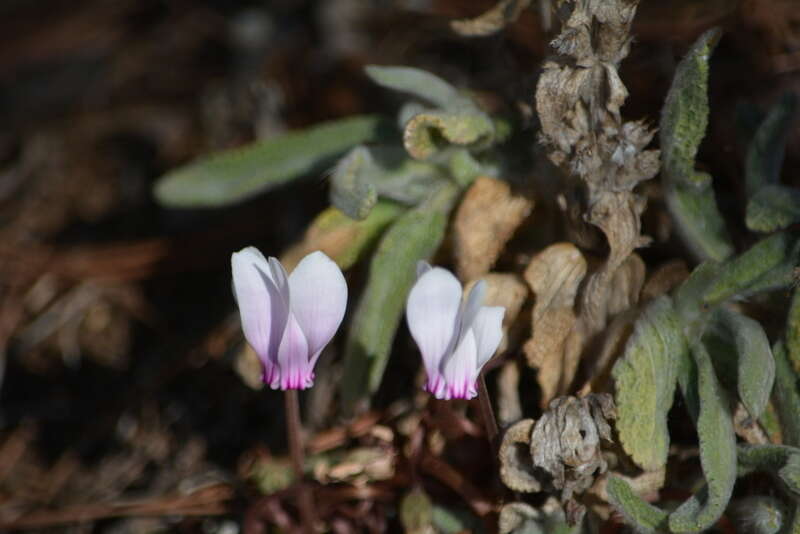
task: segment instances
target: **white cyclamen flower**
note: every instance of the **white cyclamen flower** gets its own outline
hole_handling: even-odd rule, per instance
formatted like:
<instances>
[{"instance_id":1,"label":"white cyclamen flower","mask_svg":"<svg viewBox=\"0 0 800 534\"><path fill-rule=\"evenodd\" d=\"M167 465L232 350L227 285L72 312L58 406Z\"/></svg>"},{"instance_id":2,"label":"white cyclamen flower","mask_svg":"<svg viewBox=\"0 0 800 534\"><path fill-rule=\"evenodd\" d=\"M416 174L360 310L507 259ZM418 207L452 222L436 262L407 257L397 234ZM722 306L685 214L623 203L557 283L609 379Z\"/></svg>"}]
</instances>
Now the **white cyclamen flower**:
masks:
<instances>
[{"instance_id":1,"label":"white cyclamen flower","mask_svg":"<svg viewBox=\"0 0 800 534\"><path fill-rule=\"evenodd\" d=\"M322 252L314 252L303 258L289 276L276 257L265 258L255 247L247 247L232 255L233 288L238 303L244 335L263 364L263 382L274 389L304 389L313 385L315 363L324 347L329 343L343 319L347 300L347 286L340 268Z\"/></svg>"},{"instance_id":2,"label":"white cyclamen flower","mask_svg":"<svg viewBox=\"0 0 800 534\"><path fill-rule=\"evenodd\" d=\"M418 267L418 278L409 295L406 307L406 317L410 331L421 352L428 379L426 389L438 399L471 399L477 395L476 382L483 365L491 358L502 340L502 321L505 311L503 307L482 306L486 285L482 280L475 284L469 295L462 301L463 288L457 278L445 269L431 266L421 261Z\"/></svg>"}]
</instances>

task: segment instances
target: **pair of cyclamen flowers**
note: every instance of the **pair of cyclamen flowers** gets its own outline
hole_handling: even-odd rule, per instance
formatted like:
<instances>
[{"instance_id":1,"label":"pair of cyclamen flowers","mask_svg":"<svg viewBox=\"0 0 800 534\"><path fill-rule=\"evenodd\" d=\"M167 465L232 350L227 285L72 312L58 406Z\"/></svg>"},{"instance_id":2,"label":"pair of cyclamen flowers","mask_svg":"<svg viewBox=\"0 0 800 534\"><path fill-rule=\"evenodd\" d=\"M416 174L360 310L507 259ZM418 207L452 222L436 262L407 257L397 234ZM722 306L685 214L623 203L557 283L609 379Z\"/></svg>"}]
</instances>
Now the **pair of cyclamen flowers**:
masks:
<instances>
[{"instance_id":1,"label":"pair of cyclamen flowers","mask_svg":"<svg viewBox=\"0 0 800 534\"><path fill-rule=\"evenodd\" d=\"M329 343L344 317L348 292L344 276L336 264L322 252L314 252L302 259L290 276L275 257L265 258L255 247L248 247L232 255L232 268L234 292L238 302L244 335L257 354L263 365L263 381L274 389L305 389L313 384L315 364L325 346ZM464 398L469 399L476 396L476 382L482 367L492 356L501 342L504 308L483 306L485 283L479 280L462 303L462 285L449 271L420 262L415 283L408 296L406 307L406 317L410 331L421 352L428 379L425 388L438 399Z\"/></svg>"}]
</instances>

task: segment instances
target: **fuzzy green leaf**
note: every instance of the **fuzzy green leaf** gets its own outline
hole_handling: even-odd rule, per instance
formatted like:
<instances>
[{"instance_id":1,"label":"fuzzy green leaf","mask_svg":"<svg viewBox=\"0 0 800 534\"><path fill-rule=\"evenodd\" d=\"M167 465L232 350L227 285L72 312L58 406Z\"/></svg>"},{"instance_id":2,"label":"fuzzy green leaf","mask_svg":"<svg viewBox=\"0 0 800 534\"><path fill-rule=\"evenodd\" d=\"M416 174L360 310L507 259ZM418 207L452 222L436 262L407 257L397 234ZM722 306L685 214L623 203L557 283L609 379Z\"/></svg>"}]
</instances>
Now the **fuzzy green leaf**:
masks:
<instances>
[{"instance_id":1,"label":"fuzzy green leaf","mask_svg":"<svg viewBox=\"0 0 800 534\"><path fill-rule=\"evenodd\" d=\"M776 378L773 393L773 401L780 421L784 444L800 447L800 389L798 389L798 377L788 360L786 348L783 342L777 342L773 348L773 354L775 361Z\"/></svg>"},{"instance_id":2,"label":"fuzzy green leaf","mask_svg":"<svg viewBox=\"0 0 800 534\"><path fill-rule=\"evenodd\" d=\"M778 472L778 476L791 491L800 496L800 451L796 454L792 454L786 463Z\"/></svg>"},{"instance_id":3,"label":"fuzzy green leaf","mask_svg":"<svg viewBox=\"0 0 800 534\"><path fill-rule=\"evenodd\" d=\"M652 533L663 530L666 526L668 513L646 502L635 494L627 482L621 478L612 476L608 478L607 491L610 502L623 516L627 523L639 532L646 533Z\"/></svg>"},{"instance_id":4,"label":"fuzzy green leaf","mask_svg":"<svg viewBox=\"0 0 800 534\"><path fill-rule=\"evenodd\" d=\"M651 303L637 322L633 333L626 345L623 358L617 361L612 372L616 385L617 427L622 445L635 462L645 470L655 470L665 465L669 446L669 437L666 418L673 401L680 355L687 349L679 318L675 312L670 297L662 296Z\"/></svg>"},{"instance_id":5,"label":"fuzzy green leaf","mask_svg":"<svg viewBox=\"0 0 800 534\"><path fill-rule=\"evenodd\" d=\"M719 263L710 261L701 264L694 269L691 274L676 290L674 294L674 306L677 312L685 322L695 322L706 309L703 303L703 297L719 275L721 267Z\"/></svg>"},{"instance_id":6,"label":"fuzzy green leaf","mask_svg":"<svg viewBox=\"0 0 800 534\"><path fill-rule=\"evenodd\" d=\"M667 188L666 193L667 202L671 213L675 219L677 229L687 244L696 256L704 260L722 261L734 251L723 219L715 200L710 177L706 179L697 179L695 183L689 184L676 184ZM695 177L709 175L702 173L695 173Z\"/></svg>"},{"instance_id":7,"label":"fuzzy green leaf","mask_svg":"<svg viewBox=\"0 0 800 534\"><path fill-rule=\"evenodd\" d=\"M660 135L662 163L662 171L666 184L666 193L668 206L677 223L677 228L689 246L700 258L721 261L734 251L723 220L717 206L709 175L695 171L695 159L698 148L705 134L708 121L709 106L707 90L709 70L709 59L719 39L721 30L714 28L701 35L678 66L661 114Z\"/></svg>"},{"instance_id":8,"label":"fuzzy green leaf","mask_svg":"<svg viewBox=\"0 0 800 534\"><path fill-rule=\"evenodd\" d=\"M747 291L765 275L773 269L782 265L792 254L794 242L786 233L778 233L763 239L754 245L750 249L725 263L716 279L706 292L703 299L706 304L715 304L733 296Z\"/></svg>"},{"instance_id":9,"label":"fuzzy green leaf","mask_svg":"<svg viewBox=\"0 0 800 534\"><path fill-rule=\"evenodd\" d=\"M365 72L367 76L380 86L394 90L409 93L442 108L447 108L456 104L463 104L468 101L457 89L444 80L433 74L417 68L402 66L386 66L370 65L365 67Z\"/></svg>"},{"instance_id":10,"label":"fuzzy green leaf","mask_svg":"<svg viewBox=\"0 0 800 534\"><path fill-rule=\"evenodd\" d=\"M707 483L707 488L683 503L669 516L669 527L674 532L701 532L715 523L723 513L732 494L737 470L737 457L736 440L728 400L715 375L710 357L702 343L693 343L691 350L697 365L697 389L700 400L700 409L697 421L701 464Z\"/></svg>"},{"instance_id":11,"label":"fuzzy green leaf","mask_svg":"<svg viewBox=\"0 0 800 534\"><path fill-rule=\"evenodd\" d=\"M785 334L787 355L791 366L795 371L800 371L800 287L795 287L787 317L786 332Z\"/></svg>"},{"instance_id":12,"label":"fuzzy green leaf","mask_svg":"<svg viewBox=\"0 0 800 534\"><path fill-rule=\"evenodd\" d=\"M401 319L407 294L414 282L417 262L429 258L438 248L443 238L450 210L458 190L454 185L445 185L427 202L401 216L383 236L371 262L367 284L356 308L349 332L345 350L345 372L340 389L345 411L350 412L380 385L397 328Z\"/></svg>"},{"instance_id":13,"label":"fuzzy green leaf","mask_svg":"<svg viewBox=\"0 0 800 534\"><path fill-rule=\"evenodd\" d=\"M748 203L746 211L746 225L751 230L766 233L784 229L800 221L800 190L779 185L765 185L752 195Z\"/></svg>"},{"instance_id":14,"label":"fuzzy green leaf","mask_svg":"<svg viewBox=\"0 0 800 534\"><path fill-rule=\"evenodd\" d=\"M442 169L432 164L411 159L402 148L394 146L383 146L369 147L359 146L350 151L337 165L331 180L331 203L356 220L367 216L378 198L393 200L404 204L415 205L427 197L440 187L446 178Z\"/></svg>"},{"instance_id":15,"label":"fuzzy green leaf","mask_svg":"<svg viewBox=\"0 0 800 534\"><path fill-rule=\"evenodd\" d=\"M748 147L745 163L745 176L748 195L753 195L765 185L776 184L779 180L780 172L784 157L785 148L797 102L795 96L791 93L787 93L770 111L761 123Z\"/></svg>"},{"instance_id":16,"label":"fuzzy green leaf","mask_svg":"<svg viewBox=\"0 0 800 534\"><path fill-rule=\"evenodd\" d=\"M386 136L389 121L373 115L364 115L323 123L307 129L294 131L238 148L217 153L172 170L158 180L153 190L158 203L171 207L196 208L217 207L232 204L272 189L294 179L316 171L322 171L339 155L355 145Z\"/></svg>"},{"instance_id":17,"label":"fuzzy green leaf","mask_svg":"<svg viewBox=\"0 0 800 534\"><path fill-rule=\"evenodd\" d=\"M700 143L705 135L708 119L709 107L707 90L709 70L709 60L721 34L720 29L714 28L703 33L693 45L677 68L661 114L660 129L660 140L663 171L670 183L689 184L693 182L695 158Z\"/></svg>"},{"instance_id":18,"label":"fuzzy green leaf","mask_svg":"<svg viewBox=\"0 0 800 534\"><path fill-rule=\"evenodd\" d=\"M416 159L424 160L431 157L449 144L467 147L472 150L479 150L487 147L493 142L495 135L495 124L487 114L475 108L465 108L452 111L434 110L417 114L406 123L404 134L404 145L409 154Z\"/></svg>"},{"instance_id":19,"label":"fuzzy green leaf","mask_svg":"<svg viewBox=\"0 0 800 534\"><path fill-rule=\"evenodd\" d=\"M752 417L757 419L765 409L770 397L775 377L775 363L766 334L758 322L748 317L721 307L715 311L702 339L714 362L721 379L725 373L730 372L734 375L732 382L735 386L741 400Z\"/></svg>"}]
</instances>

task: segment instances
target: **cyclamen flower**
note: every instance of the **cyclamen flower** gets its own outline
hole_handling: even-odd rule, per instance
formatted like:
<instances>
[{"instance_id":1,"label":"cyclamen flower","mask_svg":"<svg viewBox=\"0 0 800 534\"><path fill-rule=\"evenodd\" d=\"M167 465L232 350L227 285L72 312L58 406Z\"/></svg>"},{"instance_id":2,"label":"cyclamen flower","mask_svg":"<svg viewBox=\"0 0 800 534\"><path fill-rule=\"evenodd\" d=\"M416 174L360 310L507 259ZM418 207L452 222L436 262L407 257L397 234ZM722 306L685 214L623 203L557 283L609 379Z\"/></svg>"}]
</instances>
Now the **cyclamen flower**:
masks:
<instances>
[{"instance_id":1,"label":"cyclamen flower","mask_svg":"<svg viewBox=\"0 0 800 534\"><path fill-rule=\"evenodd\" d=\"M411 334L420 349L428 378L426 389L438 399L471 399L477 395L476 382L483 365L491 358L502 340L502 321L505 311L503 307L482 306L485 290L485 282L478 281L462 304L463 289L456 277L447 270L420 261L417 280L408 297L406 308L406 317Z\"/></svg>"},{"instance_id":2,"label":"cyclamen flower","mask_svg":"<svg viewBox=\"0 0 800 534\"><path fill-rule=\"evenodd\" d=\"M347 300L347 286L340 268L322 252L314 252L303 258L289 276L276 257L267 259L255 247L247 247L231 256L234 293L238 303L244 335L257 354L263 365L262 381L273 389L304 389L313 385L315 364L324 347L329 343L343 319Z\"/></svg>"}]
</instances>

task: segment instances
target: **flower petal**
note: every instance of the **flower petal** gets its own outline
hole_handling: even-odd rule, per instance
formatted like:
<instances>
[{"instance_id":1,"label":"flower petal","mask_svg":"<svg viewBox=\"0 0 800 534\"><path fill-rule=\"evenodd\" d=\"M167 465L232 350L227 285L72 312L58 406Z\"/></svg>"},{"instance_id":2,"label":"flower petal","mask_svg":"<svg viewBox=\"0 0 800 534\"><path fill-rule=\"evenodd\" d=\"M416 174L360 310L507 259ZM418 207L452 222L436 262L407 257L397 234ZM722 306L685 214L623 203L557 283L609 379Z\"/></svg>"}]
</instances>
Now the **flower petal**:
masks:
<instances>
[{"instance_id":1,"label":"flower petal","mask_svg":"<svg viewBox=\"0 0 800 534\"><path fill-rule=\"evenodd\" d=\"M472 325L478 313L482 307L486 291L486 284L483 280L479 280L472 288L469 294L462 304L460 315L460 327L459 342L466 332Z\"/></svg>"},{"instance_id":2,"label":"flower petal","mask_svg":"<svg viewBox=\"0 0 800 534\"><path fill-rule=\"evenodd\" d=\"M420 349L429 380L439 371L442 358L446 355L453 339L457 333L456 328L462 292L461 284L451 273L444 269L436 267L430 269L420 277L410 291L406 306L406 319L412 336Z\"/></svg>"},{"instance_id":3,"label":"flower petal","mask_svg":"<svg viewBox=\"0 0 800 534\"><path fill-rule=\"evenodd\" d=\"M430 270L432 269L432 266L427 262L423 260L419 260L417 264L416 274L418 279Z\"/></svg>"},{"instance_id":4,"label":"flower petal","mask_svg":"<svg viewBox=\"0 0 800 534\"><path fill-rule=\"evenodd\" d=\"M476 383L478 375L477 356L477 350L475 336L469 328L456 349L443 363L443 375L447 384L447 388L443 399L453 398L468 399L474 398L477 394Z\"/></svg>"},{"instance_id":5,"label":"flower petal","mask_svg":"<svg viewBox=\"0 0 800 534\"><path fill-rule=\"evenodd\" d=\"M472 324L471 329L475 337L477 349L477 367L478 371L491 359L503 339L502 322L505 312L505 307L492 307L482 306L478 312Z\"/></svg>"},{"instance_id":6,"label":"flower petal","mask_svg":"<svg viewBox=\"0 0 800 534\"><path fill-rule=\"evenodd\" d=\"M269 264L262 254L254 247L248 247L232 255L231 260L234 293L239 307L242 326L245 337L262 361L275 358L286 323L289 311L275 284L270 276Z\"/></svg>"},{"instance_id":7,"label":"flower petal","mask_svg":"<svg viewBox=\"0 0 800 534\"><path fill-rule=\"evenodd\" d=\"M314 376L309 364L309 347L306 339L294 315L290 313L284 335L279 348L278 359L279 371L270 384L273 389L304 389L312 386Z\"/></svg>"},{"instance_id":8,"label":"flower petal","mask_svg":"<svg viewBox=\"0 0 800 534\"><path fill-rule=\"evenodd\" d=\"M279 292L287 306L289 309L290 297L290 291L287 274L281 263L274 257L269 257L269 273Z\"/></svg>"},{"instance_id":9,"label":"flower petal","mask_svg":"<svg viewBox=\"0 0 800 534\"><path fill-rule=\"evenodd\" d=\"M318 251L308 255L301 260L289 277L289 285L291 298L290 307L307 339L309 353L314 359L330 341L341 323L346 309L348 290L343 274L337 265L322 252Z\"/></svg>"}]
</instances>

